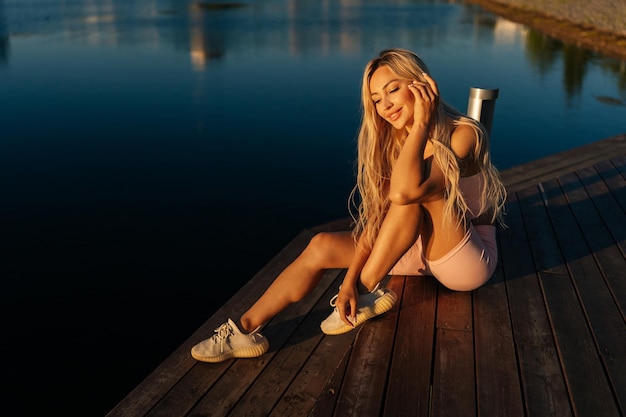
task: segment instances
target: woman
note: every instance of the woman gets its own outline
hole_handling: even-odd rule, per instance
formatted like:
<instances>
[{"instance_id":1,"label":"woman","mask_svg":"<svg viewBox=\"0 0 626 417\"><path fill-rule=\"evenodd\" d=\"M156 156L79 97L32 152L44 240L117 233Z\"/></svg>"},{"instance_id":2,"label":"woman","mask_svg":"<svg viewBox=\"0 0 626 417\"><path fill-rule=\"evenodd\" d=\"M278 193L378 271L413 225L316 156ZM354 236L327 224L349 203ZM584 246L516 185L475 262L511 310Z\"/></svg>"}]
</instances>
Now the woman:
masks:
<instances>
[{"instance_id":1,"label":"woman","mask_svg":"<svg viewBox=\"0 0 626 417\"><path fill-rule=\"evenodd\" d=\"M493 274L497 261L496 233L495 222L501 221L506 192L490 159L488 139L482 126L440 100L437 86L425 64L412 52L401 49L385 50L367 64L362 81L362 120L358 141L358 160L357 183L350 198L360 198L353 232L318 233L311 241L299 257L284 270L239 321L243 331L230 319L216 330L213 336L195 345L190 352L198 361L217 362L236 357L257 357L268 351L269 341L259 332L261 327L290 304L302 300L317 284L326 268L348 268L338 294L330 301L335 310L320 325L325 334L341 334L392 308L397 298L391 290L380 288L379 283L388 274L413 275L432 275L448 288L460 291L470 291L483 285Z\"/></svg>"}]
</instances>

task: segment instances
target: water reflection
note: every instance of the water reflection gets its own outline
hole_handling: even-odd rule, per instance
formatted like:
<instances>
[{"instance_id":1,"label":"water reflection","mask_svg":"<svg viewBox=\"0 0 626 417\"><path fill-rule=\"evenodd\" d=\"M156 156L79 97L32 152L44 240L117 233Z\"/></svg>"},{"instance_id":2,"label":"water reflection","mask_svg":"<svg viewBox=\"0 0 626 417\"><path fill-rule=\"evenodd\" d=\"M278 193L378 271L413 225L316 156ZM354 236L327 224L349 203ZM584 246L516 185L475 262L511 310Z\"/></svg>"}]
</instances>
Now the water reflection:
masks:
<instances>
[{"instance_id":1,"label":"water reflection","mask_svg":"<svg viewBox=\"0 0 626 417\"><path fill-rule=\"evenodd\" d=\"M526 41L526 50L529 61L536 65L540 73L546 73L554 67L562 62L563 70L563 87L567 94L570 100L581 93L583 84L589 63L597 58L595 55L589 51L564 44L557 40L544 35L538 32L531 30L528 34ZM616 74L622 79L625 74Z\"/></svg>"},{"instance_id":2,"label":"water reflection","mask_svg":"<svg viewBox=\"0 0 626 417\"><path fill-rule=\"evenodd\" d=\"M9 48L9 37L4 10L4 0L0 0L0 65L4 65L8 62Z\"/></svg>"},{"instance_id":3,"label":"water reflection","mask_svg":"<svg viewBox=\"0 0 626 417\"><path fill-rule=\"evenodd\" d=\"M10 38L34 34L59 37L69 42L85 42L89 44L118 45L139 43L157 48L162 43L169 43L175 48L187 48L194 70L202 71L210 61L222 58L228 53L248 53L252 51L288 51L293 55L338 52L350 54L370 53L389 45L410 45L433 46L445 39L460 42L449 34L463 30L463 26L452 26L459 22L471 25L470 35L475 42L486 44L523 44L527 59L540 74L563 62L563 87L570 97L580 93L589 62L594 61L608 71L615 73L619 90L623 93L626 79L623 63L577 48L496 16L473 5L457 5L454 0L448 2L399 0L392 2L355 0L310 2L297 0L242 2L147 0L132 2L113 0L97 2L38 2L35 7L16 0L0 0L0 63L8 63ZM7 24L4 10L6 1L10 10L11 21Z\"/></svg>"},{"instance_id":4,"label":"water reflection","mask_svg":"<svg viewBox=\"0 0 626 417\"><path fill-rule=\"evenodd\" d=\"M410 43L414 41L438 37L430 33L445 31L446 23L456 9L450 5L440 4L434 6L432 2L396 2L392 8L383 2L345 1L331 1L307 2L291 0L283 2L268 1L249 4L236 10L193 5L187 9L185 18L189 20L191 34L189 43L193 61L200 65L195 68L202 69L209 58L220 58L228 51L232 53L242 51L288 51L292 56L315 53L337 53L358 54L365 50L372 50L372 45L383 45L395 42ZM179 19L184 11L177 10Z\"/></svg>"},{"instance_id":5,"label":"water reflection","mask_svg":"<svg viewBox=\"0 0 626 417\"><path fill-rule=\"evenodd\" d=\"M596 53L568 44L537 31L480 10L475 6L465 6L465 10L473 19L478 36L483 35L485 39L493 38L493 43L500 43L519 44L523 45L527 60L539 74L546 74L553 70L555 66L562 66L564 90L570 99L580 93L590 64L594 64L604 68L616 76L617 87L623 94L626 80L625 62L605 57Z\"/></svg>"}]
</instances>

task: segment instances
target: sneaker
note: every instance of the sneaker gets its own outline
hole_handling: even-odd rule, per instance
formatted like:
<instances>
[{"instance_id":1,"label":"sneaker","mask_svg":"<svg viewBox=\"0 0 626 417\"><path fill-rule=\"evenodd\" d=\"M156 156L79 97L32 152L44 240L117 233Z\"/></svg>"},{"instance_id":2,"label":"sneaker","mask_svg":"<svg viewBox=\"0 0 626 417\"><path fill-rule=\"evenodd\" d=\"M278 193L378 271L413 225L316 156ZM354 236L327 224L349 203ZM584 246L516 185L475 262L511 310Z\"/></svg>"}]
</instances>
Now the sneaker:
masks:
<instances>
[{"instance_id":1,"label":"sneaker","mask_svg":"<svg viewBox=\"0 0 626 417\"><path fill-rule=\"evenodd\" d=\"M229 318L227 322L215 329L215 334L211 337L193 346L191 350L191 354L194 359L205 362L221 362L233 358L251 358L263 355L269 349L269 341L259 332L260 326L249 334L241 332L235 323Z\"/></svg>"},{"instance_id":2,"label":"sneaker","mask_svg":"<svg viewBox=\"0 0 626 417\"><path fill-rule=\"evenodd\" d=\"M396 294L391 289L381 288L377 285L375 289L369 293L365 294L359 294L357 305L357 310L356 319L353 327L342 321L335 303L337 295L332 298L330 302L331 307L335 307L333 311L320 325L322 332L328 335L336 335L345 333L353 329L368 320L384 313L391 309L397 300Z\"/></svg>"}]
</instances>

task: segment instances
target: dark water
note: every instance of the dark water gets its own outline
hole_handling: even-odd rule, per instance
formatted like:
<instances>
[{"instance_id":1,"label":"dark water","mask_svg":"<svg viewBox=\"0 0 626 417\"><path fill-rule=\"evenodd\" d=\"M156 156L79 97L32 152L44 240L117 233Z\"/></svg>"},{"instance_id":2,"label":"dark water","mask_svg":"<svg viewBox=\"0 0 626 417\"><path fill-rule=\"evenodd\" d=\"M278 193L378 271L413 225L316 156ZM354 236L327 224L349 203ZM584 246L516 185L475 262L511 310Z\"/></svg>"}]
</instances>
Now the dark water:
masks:
<instances>
[{"instance_id":1,"label":"dark water","mask_svg":"<svg viewBox=\"0 0 626 417\"><path fill-rule=\"evenodd\" d=\"M2 244L2 354L9 366L3 372L3 393L18 415L37 415L54 411L66 415L104 415L197 328L302 229L347 216L346 199L353 182L354 141L359 121L359 82L364 63L382 48L403 47L417 51L428 62L445 99L464 111L470 86L501 88L492 132L494 160L501 169L626 131L626 64L555 41L474 7L438 1L251 1L238 8L219 9L199 1L117 0L0 0L0 237Z\"/></svg>"}]
</instances>

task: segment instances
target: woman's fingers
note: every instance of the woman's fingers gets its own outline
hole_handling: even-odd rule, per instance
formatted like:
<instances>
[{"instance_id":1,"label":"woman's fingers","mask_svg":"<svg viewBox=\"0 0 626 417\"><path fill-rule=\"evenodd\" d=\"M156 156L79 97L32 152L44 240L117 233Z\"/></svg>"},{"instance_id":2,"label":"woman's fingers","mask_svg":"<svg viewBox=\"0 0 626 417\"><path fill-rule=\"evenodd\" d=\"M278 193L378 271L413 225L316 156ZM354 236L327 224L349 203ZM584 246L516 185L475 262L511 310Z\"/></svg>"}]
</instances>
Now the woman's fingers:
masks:
<instances>
[{"instance_id":1,"label":"woman's fingers","mask_svg":"<svg viewBox=\"0 0 626 417\"><path fill-rule=\"evenodd\" d=\"M424 74L425 81L419 81L415 80L410 83L409 86L410 91L412 91L415 98L414 107L414 120L425 120L429 122L438 104L439 99L437 86L433 79L426 74Z\"/></svg>"},{"instance_id":2,"label":"woman's fingers","mask_svg":"<svg viewBox=\"0 0 626 417\"><path fill-rule=\"evenodd\" d=\"M353 324L348 319L350 312L350 308L348 303L344 302L339 302L341 303L337 303L336 307L337 307L339 315L342 321L349 325Z\"/></svg>"},{"instance_id":3,"label":"woman's fingers","mask_svg":"<svg viewBox=\"0 0 626 417\"><path fill-rule=\"evenodd\" d=\"M350 308L351 314L347 317L346 317L350 324L354 327L354 325L356 321L357 301L357 300L353 298L353 299L350 300Z\"/></svg>"},{"instance_id":4,"label":"woman's fingers","mask_svg":"<svg viewBox=\"0 0 626 417\"><path fill-rule=\"evenodd\" d=\"M433 90L429 84L421 82L414 81L413 83L409 85L410 88L413 92L416 97L425 100L433 101L437 98L437 94Z\"/></svg>"},{"instance_id":5,"label":"woman's fingers","mask_svg":"<svg viewBox=\"0 0 626 417\"><path fill-rule=\"evenodd\" d=\"M430 86L432 90L435 94L437 97L439 94L438 87L436 82L435 81L429 74L425 73L422 74Z\"/></svg>"},{"instance_id":6,"label":"woman's fingers","mask_svg":"<svg viewBox=\"0 0 626 417\"><path fill-rule=\"evenodd\" d=\"M357 304L356 299L351 298L347 301L343 301L339 302L339 299L336 305L339 314L342 321L348 325L353 326L356 319L355 315Z\"/></svg>"}]
</instances>

